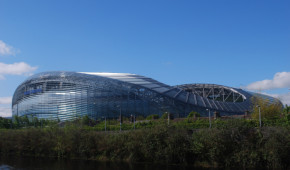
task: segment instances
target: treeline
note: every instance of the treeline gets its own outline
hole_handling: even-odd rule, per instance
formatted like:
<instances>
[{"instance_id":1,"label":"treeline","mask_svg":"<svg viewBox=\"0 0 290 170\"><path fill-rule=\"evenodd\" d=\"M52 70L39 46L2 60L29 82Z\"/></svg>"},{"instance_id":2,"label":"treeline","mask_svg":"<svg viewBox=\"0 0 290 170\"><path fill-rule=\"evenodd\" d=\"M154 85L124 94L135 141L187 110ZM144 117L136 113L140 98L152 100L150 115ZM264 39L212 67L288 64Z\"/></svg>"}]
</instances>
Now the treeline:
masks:
<instances>
[{"instance_id":1,"label":"treeline","mask_svg":"<svg viewBox=\"0 0 290 170\"><path fill-rule=\"evenodd\" d=\"M290 154L290 127L268 127L258 128L247 126L244 120L226 120L220 128L207 128L196 130L190 130L165 124L160 124L150 128L121 132L98 132L85 129L79 126L67 126L63 128L56 126L45 128L34 128L13 130L9 129L4 129L0 130L0 152L1 156L9 155L22 156L47 157L70 158L74 158L98 160L116 160L138 162L161 162L173 164L189 164L199 166L226 167L253 168L290 168L289 156Z\"/></svg>"},{"instance_id":2,"label":"treeline","mask_svg":"<svg viewBox=\"0 0 290 170\"><path fill-rule=\"evenodd\" d=\"M61 127L75 127L73 126L81 127L86 130L99 131L120 131L120 120L118 119L95 120L91 119L87 116L82 117L72 121L63 122L50 120L40 119L40 120L35 117L32 119L28 119L26 115L22 117L14 116L13 120L9 119L5 119L0 117L0 129L17 129L38 128ZM208 118L194 117L191 113L187 118L171 119L168 122L168 115L164 116L160 118L155 115L150 115L146 118L138 118L135 122L129 118L122 118L121 130L125 130L144 129L153 128L161 124L165 125L169 125L176 128L185 129L189 130L196 129L209 128L209 122ZM240 119L237 121L243 122L244 126L251 127L259 127L259 120L255 119L233 118L221 119L223 118L211 119L211 128L222 128L226 126L227 122L235 119ZM290 127L290 114L282 116L269 119L262 119L262 126L267 127L277 126L280 127Z\"/></svg>"},{"instance_id":3,"label":"treeline","mask_svg":"<svg viewBox=\"0 0 290 170\"><path fill-rule=\"evenodd\" d=\"M36 117L29 117L29 119L27 115L21 117L15 116L11 119L7 119L0 117L0 129L14 129L36 127L42 127L58 125L67 125L74 124L72 125L95 127L89 129L100 130L116 130L121 128L118 126L120 122L120 118L116 119L108 119L105 121L102 119L96 120L90 119L88 115L80 117L73 121L60 122L60 120L55 120L39 119ZM247 117L248 126L257 126L257 122L259 115L259 111L257 106L259 106L261 110L261 114L263 123L263 126L288 126L290 119L290 106L286 105L282 111L280 103L273 104L269 104L267 100L263 100L259 98L252 98L253 106L253 112ZM123 125L122 129L127 130L139 128L149 127L150 128L156 124L158 124L164 120L170 118L171 120L175 118L169 112L165 112L160 118L158 114L153 114L149 115L145 118L140 115L136 117L135 116L127 117L122 116L121 121ZM183 121L171 121L174 125L182 127L195 128L203 128L209 125L209 122L203 118L199 118L200 114L193 111L188 114L187 118L183 118ZM218 119L213 122L213 126L217 127L222 125L224 123ZM133 122L137 123L133 125Z\"/></svg>"},{"instance_id":4,"label":"treeline","mask_svg":"<svg viewBox=\"0 0 290 170\"><path fill-rule=\"evenodd\" d=\"M48 126L55 125L59 122L58 121L54 121L50 120L42 119L39 120L37 117L33 117L33 118L29 120L27 116L23 116L21 117L17 116L13 116L13 118L11 119L4 118L0 117L0 129L15 129L31 127L43 127Z\"/></svg>"}]
</instances>

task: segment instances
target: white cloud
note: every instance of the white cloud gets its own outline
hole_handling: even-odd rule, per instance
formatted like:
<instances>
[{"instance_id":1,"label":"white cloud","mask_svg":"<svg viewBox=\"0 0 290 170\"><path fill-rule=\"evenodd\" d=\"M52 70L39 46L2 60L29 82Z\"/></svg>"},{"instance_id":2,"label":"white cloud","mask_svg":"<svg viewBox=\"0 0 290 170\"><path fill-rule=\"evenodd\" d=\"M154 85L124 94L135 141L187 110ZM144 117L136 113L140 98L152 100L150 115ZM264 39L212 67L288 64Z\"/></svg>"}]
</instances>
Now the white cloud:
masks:
<instances>
[{"instance_id":1,"label":"white cloud","mask_svg":"<svg viewBox=\"0 0 290 170\"><path fill-rule=\"evenodd\" d=\"M0 116L3 117L11 117L12 115L11 107L12 101L12 97L0 97Z\"/></svg>"},{"instance_id":2,"label":"white cloud","mask_svg":"<svg viewBox=\"0 0 290 170\"><path fill-rule=\"evenodd\" d=\"M12 117L12 112L11 108L4 108L0 107L0 117Z\"/></svg>"},{"instance_id":3,"label":"white cloud","mask_svg":"<svg viewBox=\"0 0 290 170\"><path fill-rule=\"evenodd\" d=\"M265 80L259 81L249 84L246 88L249 90L266 90L280 88L289 88L290 86L290 72L279 72L275 74L272 80Z\"/></svg>"},{"instance_id":4,"label":"white cloud","mask_svg":"<svg viewBox=\"0 0 290 170\"><path fill-rule=\"evenodd\" d=\"M286 103L289 107L290 105L290 93L285 93L287 94L266 94L268 95L276 98L280 100L285 106Z\"/></svg>"},{"instance_id":5,"label":"white cloud","mask_svg":"<svg viewBox=\"0 0 290 170\"><path fill-rule=\"evenodd\" d=\"M16 52L16 50L12 47L8 45L1 40L0 41L0 55L4 56L9 55L14 55Z\"/></svg>"},{"instance_id":6,"label":"white cloud","mask_svg":"<svg viewBox=\"0 0 290 170\"><path fill-rule=\"evenodd\" d=\"M20 63L16 63L10 64L0 63L0 79L4 79L5 78L4 75L29 75L34 71L38 68L37 67L33 67L24 62L18 62Z\"/></svg>"},{"instance_id":7,"label":"white cloud","mask_svg":"<svg viewBox=\"0 0 290 170\"><path fill-rule=\"evenodd\" d=\"M0 97L0 104L11 104L12 102L12 97Z\"/></svg>"}]
</instances>

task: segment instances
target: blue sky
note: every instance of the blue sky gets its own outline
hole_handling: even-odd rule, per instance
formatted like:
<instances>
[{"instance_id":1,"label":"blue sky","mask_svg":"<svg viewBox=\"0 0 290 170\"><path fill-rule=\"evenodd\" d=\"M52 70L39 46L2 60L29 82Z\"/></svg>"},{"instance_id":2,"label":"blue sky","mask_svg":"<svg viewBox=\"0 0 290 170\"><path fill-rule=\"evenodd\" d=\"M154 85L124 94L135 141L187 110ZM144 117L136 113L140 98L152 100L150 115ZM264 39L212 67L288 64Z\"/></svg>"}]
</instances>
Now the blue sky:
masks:
<instances>
[{"instance_id":1,"label":"blue sky","mask_svg":"<svg viewBox=\"0 0 290 170\"><path fill-rule=\"evenodd\" d=\"M164 1L154 0L121 1L105 0L66 1L54 0L47 1L41 0L0 0L0 115L10 114L11 97L18 85L26 79L28 75L40 72L53 70L91 72L114 72L133 73L151 77L161 82L171 85L190 83L213 83L236 87L240 87L273 95L279 98L286 104L290 104L290 41L290 1L246 0L218 0L178 1L168 0Z\"/></svg>"}]
</instances>

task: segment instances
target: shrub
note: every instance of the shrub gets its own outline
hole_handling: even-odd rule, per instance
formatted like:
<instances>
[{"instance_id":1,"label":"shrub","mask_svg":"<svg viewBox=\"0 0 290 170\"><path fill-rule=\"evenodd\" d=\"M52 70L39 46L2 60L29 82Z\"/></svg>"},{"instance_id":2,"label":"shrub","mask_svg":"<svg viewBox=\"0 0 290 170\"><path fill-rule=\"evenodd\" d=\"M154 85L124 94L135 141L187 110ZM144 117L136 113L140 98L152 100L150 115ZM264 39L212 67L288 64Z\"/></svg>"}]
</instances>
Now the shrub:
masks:
<instances>
[{"instance_id":1,"label":"shrub","mask_svg":"<svg viewBox=\"0 0 290 170\"><path fill-rule=\"evenodd\" d=\"M153 120L158 119L159 119L159 115L157 114L153 114L146 117L148 118L145 119L150 120L155 119Z\"/></svg>"},{"instance_id":2,"label":"shrub","mask_svg":"<svg viewBox=\"0 0 290 170\"><path fill-rule=\"evenodd\" d=\"M136 118L137 121L144 120L145 120L144 116L140 115L136 116Z\"/></svg>"},{"instance_id":3,"label":"shrub","mask_svg":"<svg viewBox=\"0 0 290 170\"><path fill-rule=\"evenodd\" d=\"M135 123L138 126L147 127L137 130L111 133L99 132L95 132L95 127L83 126L66 126L62 128L55 126L44 128L30 128L13 130L9 129L0 129L0 156L5 155L25 156L48 157L71 158L107 160L115 160L134 161L190 164L203 163L208 166L227 167L247 169L267 168L270 169L289 169L290 142L289 127L265 127L261 128L251 127L258 121L254 120L237 120L233 120L223 121L219 120L214 122L218 128L209 129L207 124L206 128L201 128L207 120L197 120L192 123L181 122L181 126L167 126L167 124L160 124L161 121L147 121ZM187 125L198 127L198 130L187 130ZM132 124L128 124L123 127L129 129ZM119 125L114 125L117 129L118 131Z\"/></svg>"},{"instance_id":4,"label":"shrub","mask_svg":"<svg viewBox=\"0 0 290 170\"><path fill-rule=\"evenodd\" d=\"M261 116L263 118L272 118L279 117L282 112L282 107L281 103L275 102L277 103L270 103L269 101L258 96L255 96L251 98L253 105L252 104L252 109L253 111L251 115L253 118L258 119L259 117L259 110L257 106L257 105L260 106Z\"/></svg>"},{"instance_id":5,"label":"shrub","mask_svg":"<svg viewBox=\"0 0 290 170\"><path fill-rule=\"evenodd\" d=\"M187 117L188 118L200 117L200 114L196 112L192 111L191 111Z\"/></svg>"},{"instance_id":6,"label":"shrub","mask_svg":"<svg viewBox=\"0 0 290 170\"><path fill-rule=\"evenodd\" d=\"M164 113L163 114L161 118L164 119L168 119L168 115L169 113L169 117L172 121L174 118L173 114L166 112Z\"/></svg>"}]
</instances>

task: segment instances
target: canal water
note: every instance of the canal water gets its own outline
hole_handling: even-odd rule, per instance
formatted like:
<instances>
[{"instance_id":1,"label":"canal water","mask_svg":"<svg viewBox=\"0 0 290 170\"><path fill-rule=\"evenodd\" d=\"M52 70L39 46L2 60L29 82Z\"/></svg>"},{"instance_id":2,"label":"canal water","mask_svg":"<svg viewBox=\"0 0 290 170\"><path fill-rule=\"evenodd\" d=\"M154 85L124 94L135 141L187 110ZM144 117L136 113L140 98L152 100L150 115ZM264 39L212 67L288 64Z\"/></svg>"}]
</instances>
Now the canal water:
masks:
<instances>
[{"instance_id":1,"label":"canal water","mask_svg":"<svg viewBox=\"0 0 290 170\"><path fill-rule=\"evenodd\" d=\"M151 163L137 163L115 162L105 162L85 160L69 160L63 159L59 160L55 159L33 158L29 158L9 157L10 158L4 157L6 158L0 158L0 170L88 170L92 169L101 170L190 170L194 169L195 170L199 169L204 170L209 168L199 168L191 166L181 165L171 165Z\"/></svg>"}]
</instances>

